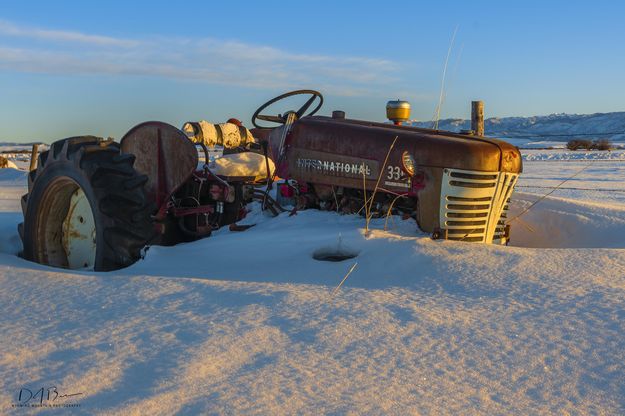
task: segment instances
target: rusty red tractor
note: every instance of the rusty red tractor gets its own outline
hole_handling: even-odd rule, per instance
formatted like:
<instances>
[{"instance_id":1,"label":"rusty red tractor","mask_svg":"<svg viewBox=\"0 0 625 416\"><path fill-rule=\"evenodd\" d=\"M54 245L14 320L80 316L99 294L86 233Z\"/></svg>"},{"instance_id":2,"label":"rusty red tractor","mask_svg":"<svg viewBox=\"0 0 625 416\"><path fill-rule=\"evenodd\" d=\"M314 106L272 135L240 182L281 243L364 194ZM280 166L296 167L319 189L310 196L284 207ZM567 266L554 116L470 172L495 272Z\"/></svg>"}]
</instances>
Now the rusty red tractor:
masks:
<instances>
[{"instance_id":1,"label":"rusty red tractor","mask_svg":"<svg viewBox=\"0 0 625 416\"><path fill-rule=\"evenodd\" d=\"M23 257L41 264L65 268L104 271L126 267L139 259L145 247L153 244L170 245L209 236L213 230L227 225L236 230L246 228L235 224L245 216L247 204L254 200L261 201L262 207L275 215L288 210L312 208L348 213L362 213L367 200L373 217L392 213L414 218L419 228L436 239L505 244L509 238L509 227L506 223L507 204L523 165L518 149L506 142L470 134L460 134L401 125L400 121L407 119L405 101L389 102L387 113L395 124L347 119L343 111L334 111L331 117L315 115L323 103L322 94L312 90L298 90L274 98L259 108L252 117L253 129L249 131L234 120L224 124L186 123L182 130L162 122L145 122L131 129L119 142L92 136L73 137L55 142L38 157L37 166L28 176L28 193L21 198L24 220L18 227L23 243ZM302 94L310 96L299 109L276 115L262 114L268 106L288 97ZM222 145L224 156L211 161L212 145ZM262 127L258 120L274 123L275 127Z\"/></svg>"}]
</instances>

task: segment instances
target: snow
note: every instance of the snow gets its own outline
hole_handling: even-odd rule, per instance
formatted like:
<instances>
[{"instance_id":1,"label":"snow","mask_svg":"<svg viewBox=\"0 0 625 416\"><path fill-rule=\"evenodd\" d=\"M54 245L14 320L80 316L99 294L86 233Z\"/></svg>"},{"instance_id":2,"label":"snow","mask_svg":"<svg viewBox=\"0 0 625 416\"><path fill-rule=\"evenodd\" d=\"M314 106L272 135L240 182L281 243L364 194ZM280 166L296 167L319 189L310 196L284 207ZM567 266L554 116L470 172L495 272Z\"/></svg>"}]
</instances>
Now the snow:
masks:
<instances>
[{"instance_id":1,"label":"snow","mask_svg":"<svg viewBox=\"0 0 625 416\"><path fill-rule=\"evenodd\" d=\"M584 154L575 152L575 156L583 156L578 159L568 159L562 156L567 152L551 151L537 152L529 150L523 152L524 164L524 171L519 180L517 191L531 192L543 195L551 191L553 187L559 187L551 196L571 199L577 202L581 201L598 202L603 205L608 204L625 204L625 159L611 159L607 158L609 152L596 152L604 154L601 159L596 158L584 159Z\"/></svg>"},{"instance_id":2,"label":"snow","mask_svg":"<svg viewBox=\"0 0 625 416\"><path fill-rule=\"evenodd\" d=\"M501 138L504 140L522 149L535 149L533 148L542 149L563 149L567 146L565 141L532 140L529 140L525 138Z\"/></svg>"},{"instance_id":3,"label":"snow","mask_svg":"<svg viewBox=\"0 0 625 416\"><path fill-rule=\"evenodd\" d=\"M20 388L56 387L61 394L83 393L56 402L80 404L79 408L56 409L61 414L275 414L625 414L625 165L623 158L579 160L558 150L524 151L524 171L512 200L510 218L514 218L539 198L572 175L579 174L561 186L575 189L556 190L512 223L512 244L508 247L436 240L418 231L413 220L390 219L371 220L372 233L365 237L364 218L310 210L271 219L255 205L244 223L257 225L242 233L221 229L208 239L170 247L151 247L143 260L126 269L109 273L65 271L30 263L16 256L21 247L15 226L21 219L19 199L25 188L27 173L8 168L0 174L0 413L23 414L25 409L15 408ZM357 256L339 263L313 260L314 252L340 248ZM339 290L334 291L355 263L354 269Z\"/></svg>"},{"instance_id":4,"label":"snow","mask_svg":"<svg viewBox=\"0 0 625 416\"><path fill-rule=\"evenodd\" d=\"M625 240L625 204L619 205L612 205L575 201L566 198L550 197L540 202L541 205L534 210L529 210L526 215L520 216L518 225L514 231L512 245L522 247L555 248L623 248ZM515 196L515 202L509 216L513 218L539 199L538 195L518 192ZM625 187L621 196L625 199Z\"/></svg>"},{"instance_id":5,"label":"snow","mask_svg":"<svg viewBox=\"0 0 625 416\"><path fill-rule=\"evenodd\" d=\"M262 155L250 152L238 153L222 155L214 159L209 166L212 172L219 175L228 176L242 176L253 177L257 181L267 178L267 168L269 168L270 175L273 175L275 168L274 162L270 158L266 158Z\"/></svg>"}]
</instances>

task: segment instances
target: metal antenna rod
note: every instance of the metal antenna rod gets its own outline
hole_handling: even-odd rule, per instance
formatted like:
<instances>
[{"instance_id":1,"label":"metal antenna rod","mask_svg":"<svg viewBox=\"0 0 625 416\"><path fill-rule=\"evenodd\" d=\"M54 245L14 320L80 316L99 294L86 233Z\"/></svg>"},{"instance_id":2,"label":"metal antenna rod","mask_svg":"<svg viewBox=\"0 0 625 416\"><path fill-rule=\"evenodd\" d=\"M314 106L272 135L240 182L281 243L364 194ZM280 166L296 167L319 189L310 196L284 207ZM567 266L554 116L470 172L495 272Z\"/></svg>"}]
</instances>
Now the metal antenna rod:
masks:
<instances>
[{"instance_id":1,"label":"metal antenna rod","mask_svg":"<svg viewBox=\"0 0 625 416\"><path fill-rule=\"evenodd\" d=\"M438 131L438 126L442 104L444 93L444 87L446 75L447 68L449 59L453 46L457 31L459 26L457 25L454 30L445 61L441 82L441 86L439 98L439 102L437 108L436 116L434 125L434 129Z\"/></svg>"}]
</instances>

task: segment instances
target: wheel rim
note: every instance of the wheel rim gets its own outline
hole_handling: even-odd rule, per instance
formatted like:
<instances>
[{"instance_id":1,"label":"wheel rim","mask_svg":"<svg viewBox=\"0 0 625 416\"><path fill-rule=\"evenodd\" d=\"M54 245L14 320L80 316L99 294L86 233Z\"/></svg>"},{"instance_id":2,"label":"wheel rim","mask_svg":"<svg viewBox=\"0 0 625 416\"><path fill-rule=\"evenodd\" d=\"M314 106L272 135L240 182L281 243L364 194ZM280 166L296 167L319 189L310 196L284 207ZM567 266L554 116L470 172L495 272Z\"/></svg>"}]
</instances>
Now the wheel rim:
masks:
<instances>
[{"instance_id":1,"label":"wheel rim","mask_svg":"<svg viewBox=\"0 0 625 416\"><path fill-rule=\"evenodd\" d=\"M37 227L35 234L35 248L34 253L35 261L52 266L74 269L94 269L96 260L96 228L93 213L88 198L80 186L73 180L67 177L57 177L48 186L42 198L36 219Z\"/></svg>"},{"instance_id":2,"label":"wheel rim","mask_svg":"<svg viewBox=\"0 0 625 416\"><path fill-rule=\"evenodd\" d=\"M96 252L96 229L94 217L88 200L82 188L78 187L72 194L67 214L63 222L62 231L62 239L63 247L67 256L68 266L71 269L81 269L79 268L93 269L95 264Z\"/></svg>"}]
</instances>

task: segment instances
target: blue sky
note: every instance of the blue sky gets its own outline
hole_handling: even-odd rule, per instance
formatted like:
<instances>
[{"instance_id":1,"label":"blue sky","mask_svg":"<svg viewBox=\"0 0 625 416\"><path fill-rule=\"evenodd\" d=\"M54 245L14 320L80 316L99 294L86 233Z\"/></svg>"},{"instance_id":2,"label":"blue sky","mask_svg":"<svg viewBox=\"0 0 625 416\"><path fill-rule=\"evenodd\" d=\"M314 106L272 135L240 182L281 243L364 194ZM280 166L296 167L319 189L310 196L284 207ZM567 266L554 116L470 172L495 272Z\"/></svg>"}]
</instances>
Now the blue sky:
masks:
<instances>
[{"instance_id":1,"label":"blue sky","mask_svg":"<svg viewBox=\"0 0 625 416\"><path fill-rule=\"evenodd\" d=\"M3 1L0 10L0 141L53 140L82 133L119 137L132 126L147 119L157 119L180 126L184 121L202 119L218 122L234 116L248 124L253 111L263 102L287 90L303 88L320 89L326 99L322 115L341 108L352 118L383 120L385 101L399 97L412 102L414 119L429 120L434 116L440 91L442 70L453 33L457 30L447 69L445 98L440 117L468 117L470 100L481 99L486 102L486 116L524 116L564 112L585 113L625 111L625 4L613 1L382 2L346 1L286 2L282 1L242 2L159 1L53 2Z\"/></svg>"}]
</instances>

